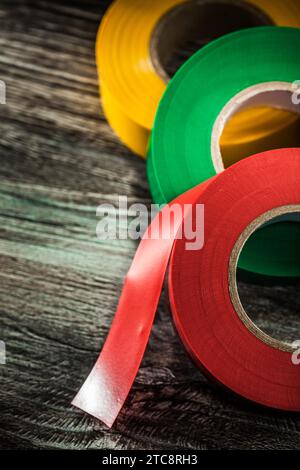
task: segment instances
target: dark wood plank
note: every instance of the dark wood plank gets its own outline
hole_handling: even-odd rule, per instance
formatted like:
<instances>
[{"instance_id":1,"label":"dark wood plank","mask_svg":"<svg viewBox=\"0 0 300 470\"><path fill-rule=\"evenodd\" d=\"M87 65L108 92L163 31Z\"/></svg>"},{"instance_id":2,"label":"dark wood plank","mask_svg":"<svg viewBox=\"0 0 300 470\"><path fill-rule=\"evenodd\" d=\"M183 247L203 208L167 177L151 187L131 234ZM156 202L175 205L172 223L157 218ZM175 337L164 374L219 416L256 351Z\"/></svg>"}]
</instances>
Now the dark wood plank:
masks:
<instances>
[{"instance_id":1,"label":"dark wood plank","mask_svg":"<svg viewBox=\"0 0 300 470\"><path fill-rule=\"evenodd\" d=\"M124 277L136 249L134 241L97 241L95 233L97 204L104 202L116 202L119 195L127 195L132 202L150 202L143 161L123 147L105 122L98 96L97 76L94 60L94 41L98 25L109 2L97 0L0 0L1 35L0 78L7 83L7 106L1 106L0 167L0 337L7 345L7 364L0 367L0 448L102 448L117 449L298 448L300 443L300 420L297 414L281 413L258 408L226 395L205 379L186 355L171 325L168 310L162 300L145 358L129 398L113 429L109 430L100 423L71 407L70 402L93 364L109 329ZM294 309L297 286L257 287L252 283L240 283L245 303L259 315L272 310L272 319L266 323L276 328L277 321Z\"/></svg>"}]
</instances>

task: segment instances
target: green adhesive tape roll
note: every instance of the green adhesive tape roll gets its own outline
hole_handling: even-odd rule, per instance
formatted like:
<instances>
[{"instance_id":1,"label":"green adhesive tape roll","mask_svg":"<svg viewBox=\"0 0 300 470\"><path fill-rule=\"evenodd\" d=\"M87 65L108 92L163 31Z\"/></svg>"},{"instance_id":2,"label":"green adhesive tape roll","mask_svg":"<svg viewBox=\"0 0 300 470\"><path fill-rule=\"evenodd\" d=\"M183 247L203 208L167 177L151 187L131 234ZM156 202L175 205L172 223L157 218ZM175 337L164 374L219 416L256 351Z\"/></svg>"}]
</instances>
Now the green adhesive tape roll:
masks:
<instances>
[{"instance_id":1,"label":"green adhesive tape roll","mask_svg":"<svg viewBox=\"0 0 300 470\"><path fill-rule=\"evenodd\" d=\"M299 95L296 88L295 81L300 79L300 31L294 28L272 27L259 27L230 34L211 43L192 56L177 73L170 83L160 103L155 120L148 153L147 164L148 179L153 198L156 203L165 204L184 192L220 172L224 169L220 147L220 141L225 125L236 112L252 107L267 106L271 112L274 107L300 114ZM239 260L239 267L256 273L273 276L300 276L300 226L299 222L285 220L262 228L256 232L246 244ZM274 141L268 144L270 149L279 146L274 135Z\"/></svg>"}]
</instances>

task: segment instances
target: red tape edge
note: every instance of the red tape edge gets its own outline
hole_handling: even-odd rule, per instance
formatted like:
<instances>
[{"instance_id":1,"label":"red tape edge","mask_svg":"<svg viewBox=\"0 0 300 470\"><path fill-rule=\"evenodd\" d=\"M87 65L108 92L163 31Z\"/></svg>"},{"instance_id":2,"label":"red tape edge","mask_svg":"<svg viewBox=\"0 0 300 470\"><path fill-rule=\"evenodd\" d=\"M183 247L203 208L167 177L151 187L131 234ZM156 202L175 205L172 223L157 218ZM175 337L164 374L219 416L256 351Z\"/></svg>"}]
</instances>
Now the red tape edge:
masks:
<instances>
[{"instance_id":1,"label":"red tape edge","mask_svg":"<svg viewBox=\"0 0 300 470\"><path fill-rule=\"evenodd\" d=\"M228 269L231 252L239 236L252 221L273 208L300 203L300 149L284 149L259 154L243 160L206 182L181 195L169 204L169 209L176 203L182 207L186 204L205 204L205 244L201 250L187 251L185 238L151 239L150 232L161 228L170 232L170 226L165 227L160 223L165 207L148 228L139 246L126 278L117 310L108 336L98 360L72 404L102 421L108 426L112 426L126 399L138 371L150 334L166 271L169 263L169 289L170 303L175 325L184 345L196 363L217 381L238 394L255 402L279 409L300 411L300 373L292 362L290 353L272 347L261 341L248 330L237 315L231 301L228 285ZM175 210L171 233L176 233L184 222Z\"/></svg>"}]
</instances>

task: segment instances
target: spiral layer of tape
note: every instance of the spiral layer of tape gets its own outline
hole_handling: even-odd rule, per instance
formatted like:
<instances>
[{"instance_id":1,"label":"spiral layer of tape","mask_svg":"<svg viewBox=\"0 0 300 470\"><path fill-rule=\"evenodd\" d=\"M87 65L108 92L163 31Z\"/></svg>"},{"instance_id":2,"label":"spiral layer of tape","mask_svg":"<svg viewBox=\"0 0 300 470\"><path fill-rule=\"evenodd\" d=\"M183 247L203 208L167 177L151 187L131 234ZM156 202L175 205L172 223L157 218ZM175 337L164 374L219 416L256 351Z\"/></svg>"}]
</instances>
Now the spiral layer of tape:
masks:
<instances>
[{"instance_id":1,"label":"spiral layer of tape","mask_svg":"<svg viewBox=\"0 0 300 470\"><path fill-rule=\"evenodd\" d=\"M161 211L149 228L140 244L126 279L116 314L108 337L96 365L72 403L111 427L125 401L136 375L148 341L166 271L169 263L169 295L174 322L184 345L195 362L219 383L245 398L270 407L293 411L300 411L300 371L291 362L292 346L273 339L258 330L245 313L239 301L235 280L235 273L238 255L246 239L257 226L270 221L273 216L300 213L300 149L272 151L245 159L204 183L181 195ZM179 212L175 211L172 226L174 237L163 236L164 230L169 233L170 225L160 225L165 211L176 204L181 205L190 204L194 207L201 202L205 208L205 242L203 248L196 251L186 249L187 238L176 235L185 220ZM151 238L151 232L162 230L160 239Z\"/></svg>"},{"instance_id":2,"label":"spiral layer of tape","mask_svg":"<svg viewBox=\"0 0 300 470\"><path fill-rule=\"evenodd\" d=\"M160 103L155 120L147 162L148 179L153 199L160 204L168 202L189 189L224 170L224 166L219 142L225 123L236 110L255 103L263 103L281 107L300 114L300 105L293 98L293 94L295 77L300 76L300 62L299 58L300 30L292 28L264 27L233 33L216 40L192 56L177 73L168 87ZM299 258L294 258L299 241L298 223L294 222L289 224L278 224L272 228L268 227L262 229L246 248L240 261L240 267L260 274L276 276L300 276L300 267Z\"/></svg>"},{"instance_id":3,"label":"spiral layer of tape","mask_svg":"<svg viewBox=\"0 0 300 470\"><path fill-rule=\"evenodd\" d=\"M184 346L197 365L213 380L244 398L268 407L291 411L300 411L300 374L291 357L294 350L290 344L273 338L259 329L246 314L239 297L236 278L237 266L262 274L277 276L300 276L300 224L295 222L300 217L300 148L272 150L239 160L259 148L274 148L300 141L299 99L293 99L294 81L300 78L300 29L274 26L300 26L300 3L295 0L252 0L248 2L221 0L182 1L116 0L102 22L97 41L97 59L100 73L103 104L109 121L124 143L144 157L153 126L147 161L148 178L154 201L167 204L148 227L128 272L112 327L96 364L73 401L74 405L112 426L125 401L135 378L147 345L165 276L168 271L168 292L173 321ZM206 45L182 66L168 86L167 61L171 51L190 29L198 32L200 19ZM205 209L202 245L189 250L191 239L183 230L187 224L198 227L198 205ZM227 9L229 29L245 29L225 36L221 21L213 34L209 24L215 8ZM246 30L248 26L261 26Z\"/></svg>"},{"instance_id":4,"label":"spiral layer of tape","mask_svg":"<svg viewBox=\"0 0 300 470\"><path fill-rule=\"evenodd\" d=\"M270 24L296 27L300 27L300 5L298 0L259 0L240 1L232 0L196 0L192 1L180 0L116 0L110 7L101 24L97 40L96 53L101 86L102 103L107 117L112 127L126 145L139 155L145 157L150 133L158 104L166 87L168 78L164 73L160 58L171 54L177 41L181 39L185 32L184 26L187 18L199 22L193 25L200 37L212 39L221 34L246 27ZM278 111L260 108L256 110L248 110L237 116L228 125L222 140L223 155L228 165L243 156L247 156L263 149L268 149L275 140L292 145L297 138L295 127L295 117ZM168 29L168 17L173 25L175 16L178 22L171 30L168 42L164 37L159 43L159 32ZM222 21L216 21L226 15L229 26L220 32ZM192 29L187 23L186 30ZM210 76L204 78L209 81ZM169 41L169 51L167 45Z\"/></svg>"}]
</instances>

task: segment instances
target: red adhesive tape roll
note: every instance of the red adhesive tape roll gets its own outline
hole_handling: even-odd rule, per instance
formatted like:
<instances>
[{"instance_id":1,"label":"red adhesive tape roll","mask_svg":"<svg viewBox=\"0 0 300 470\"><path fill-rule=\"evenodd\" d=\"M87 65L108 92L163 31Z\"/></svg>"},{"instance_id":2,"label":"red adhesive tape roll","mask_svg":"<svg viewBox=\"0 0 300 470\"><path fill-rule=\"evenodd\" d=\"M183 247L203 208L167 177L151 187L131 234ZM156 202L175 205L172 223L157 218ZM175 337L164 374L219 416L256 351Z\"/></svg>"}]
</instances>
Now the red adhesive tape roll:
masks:
<instances>
[{"instance_id":1,"label":"red adhesive tape roll","mask_svg":"<svg viewBox=\"0 0 300 470\"><path fill-rule=\"evenodd\" d=\"M300 411L300 370L292 362L292 346L270 337L257 328L248 317L239 300L236 284L236 267L239 254L247 238L260 226L280 216L300 214L300 149L286 149L263 153L241 161L205 183L194 188L170 203L153 221L140 244L126 279L116 314L108 337L95 366L72 403L111 427L125 401L136 375L148 341L165 274L169 263L169 287L170 303L174 322L184 345L195 362L218 382L240 395L257 403L284 410ZM161 223L164 212L176 204L182 208L189 203L193 208L203 203L205 212L205 242L202 250L187 250L187 237L170 236L170 227ZM184 222L181 211L174 211L171 233L178 234ZM153 239L150 234L162 229L160 239Z\"/></svg>"}]
</instances>

